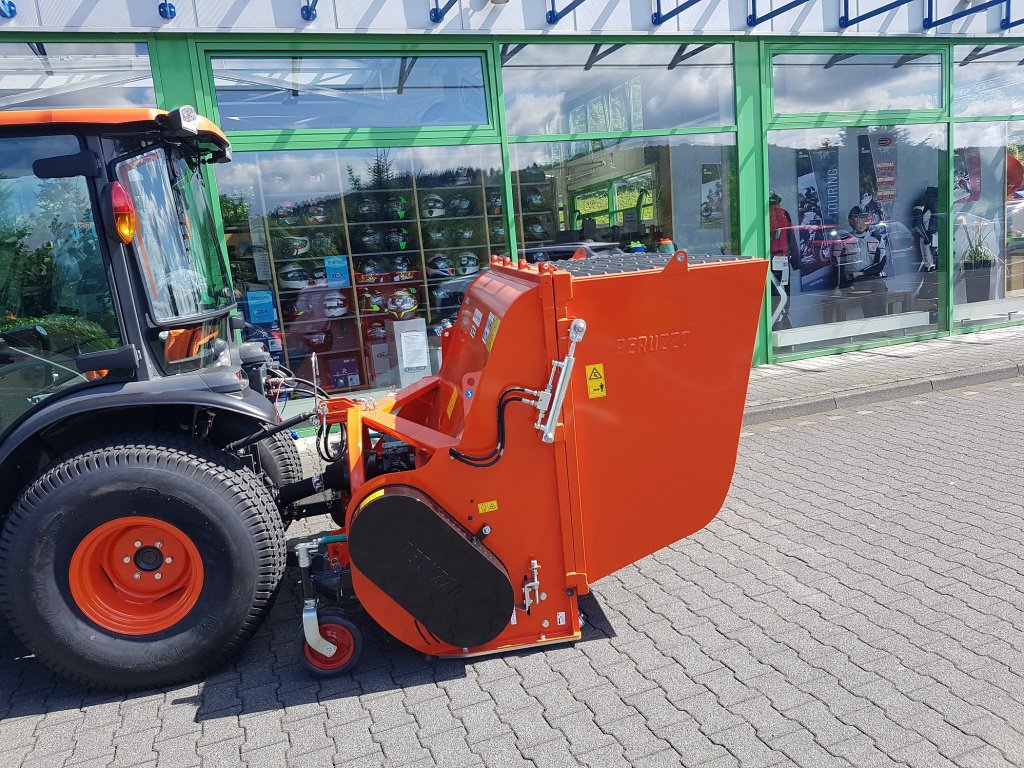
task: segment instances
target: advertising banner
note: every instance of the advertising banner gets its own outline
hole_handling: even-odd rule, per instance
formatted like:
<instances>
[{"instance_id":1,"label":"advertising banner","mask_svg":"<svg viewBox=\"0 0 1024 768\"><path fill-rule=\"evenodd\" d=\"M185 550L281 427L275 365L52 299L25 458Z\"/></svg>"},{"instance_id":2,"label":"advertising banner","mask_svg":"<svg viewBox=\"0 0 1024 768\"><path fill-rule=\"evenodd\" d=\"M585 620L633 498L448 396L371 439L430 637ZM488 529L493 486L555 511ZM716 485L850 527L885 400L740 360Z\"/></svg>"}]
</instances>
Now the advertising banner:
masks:
<instances>
[{"instance_id":1,"label":"advertising banner","mask_svg":"<svg viewBox=\"0 0 1024 768\"><path fill-rule=\"evenodd\" d=\"M837 147L825 147L816 149L802 149L797 151L796 162L800 264L800 284L802 292L829 290L835 287L836 275L827 243L839 222L839 156Z\"/></svg>"},{"instance_id":2,"label":"advertising banner","mask_svg":"<svg viewBox=\"0 0 1024 768\"><path fill-rule=\"evenodd\" d=\"M895 136L888 134L858 135L858 147L860 186L860 207L870 213L872 227L891 218L893 204L896 196L897 151Z\"/></svg>"},{"instance_id":3,"label":"advertising banner","mask_svg":"<svg viewBox=\"0 0 1024 768\"><path fill-rule=\"evenodd\" d=\"M954 204L964 204L978 201L981 196L981 166L980 151L978 147L961 147L954 150L954 181L953 200Z\"/></svg>"},{"instance_id":4,"label":"advertising banner","mask_svg":"<svg viewBox=\"0 0 1024 768\"><path fill-rule=\"evenodd\" d=\"M724 213L723 209L724 197L720 163L701 164L701 196L699 229L722 229L724 222Z\"/></svg>"}]
</instances>

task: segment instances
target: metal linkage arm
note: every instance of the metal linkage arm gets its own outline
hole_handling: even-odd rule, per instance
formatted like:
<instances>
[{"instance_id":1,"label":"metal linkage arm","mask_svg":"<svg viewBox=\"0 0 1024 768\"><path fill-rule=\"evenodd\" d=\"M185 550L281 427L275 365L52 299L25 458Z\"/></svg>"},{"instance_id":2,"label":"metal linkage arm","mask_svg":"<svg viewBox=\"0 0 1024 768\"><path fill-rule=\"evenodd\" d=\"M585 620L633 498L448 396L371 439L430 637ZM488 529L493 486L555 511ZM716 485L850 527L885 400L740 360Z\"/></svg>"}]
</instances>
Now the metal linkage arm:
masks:
<instances>
[{"instance_id":1,"label":"metal linkage arm","mask_svg":"<svg viewBox=\"0 0 1024 768\"><path fill-rule=\"evenodd\" d=\"M754 27L761 23L790 10L805 4L811 0L794 0L761 16L757 15L757 0L750 0L751 13L747 17L746 23L750 27Z\"/></svg>"},{"instance_id":2,"label":"metal linkage arm","mask_svg":"<svg viewBox=\"0 0 1024 768\"><path fill-rule=\"evenodd\" d=\"M865 20L905 5L909 4L913 0L894 0L880 7L854 17L850 18L850 0L842 0L842 11L839 18L839 24L840 28L847 28Z\"/></svg>"}]
</instances>

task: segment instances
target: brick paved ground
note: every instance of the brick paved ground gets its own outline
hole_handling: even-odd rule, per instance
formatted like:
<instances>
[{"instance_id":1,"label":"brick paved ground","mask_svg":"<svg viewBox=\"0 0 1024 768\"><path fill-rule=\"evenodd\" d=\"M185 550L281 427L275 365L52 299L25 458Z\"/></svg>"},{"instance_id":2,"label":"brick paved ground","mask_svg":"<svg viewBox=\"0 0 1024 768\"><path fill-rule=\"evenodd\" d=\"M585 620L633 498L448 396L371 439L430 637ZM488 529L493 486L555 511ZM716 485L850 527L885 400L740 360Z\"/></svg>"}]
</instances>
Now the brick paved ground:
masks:
<instances>
[{"instance_id":1,"label":"brick paved ground","mask_svg":"<svg viewBox=\"0 0 1024 768\"><path fill-rule=\"evenodd\" d=\"M329 765L552 766L783 766L1018 766L1024 764L1024 582L1019 553L1024 549L1022 452L1024 379L750 427L745 433L734 488L723 511L706 530L600 582L595 590L605 614L577 645L465 662L426 660L373 632L356 674L327 682L311 681L296 663L297 600L289 587L239 662L200 685L128 697L90 693L55 679L29 659L0 622L0 765L315 766Z\"/></svg>"}]
</instances>

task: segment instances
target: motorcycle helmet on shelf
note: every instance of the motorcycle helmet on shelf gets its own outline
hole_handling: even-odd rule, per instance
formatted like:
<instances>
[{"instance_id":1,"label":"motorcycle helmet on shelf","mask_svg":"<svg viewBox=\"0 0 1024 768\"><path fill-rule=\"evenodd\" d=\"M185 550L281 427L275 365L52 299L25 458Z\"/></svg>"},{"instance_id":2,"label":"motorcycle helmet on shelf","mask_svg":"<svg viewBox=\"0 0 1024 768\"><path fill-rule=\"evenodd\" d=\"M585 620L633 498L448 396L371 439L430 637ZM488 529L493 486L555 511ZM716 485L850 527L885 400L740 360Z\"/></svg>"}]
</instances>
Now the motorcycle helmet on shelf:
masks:
<instances>
[{"instance_id":1,"label":"motorcycle helmet on shelf","mask_svg":"<svg viewBox=\"0 0 1024 768\"><path fill-rule=\"evenodd\" d=\"M502 195L495 193L488 196L486 201L487 211L488 215L500 215L502 212Z\"/></svg>"},{"instance_id":2,"label":"motorcycle helmet on shelf","mask_svg":"<svg viewBox=\"0 0 1024 768\"><path fill-rule=\"evenodd\" d=\"M528 239L547 239L548 234L546 229L540 222L534 221L523 226Z\"/></svg>"},{"instance_id":3,"label":"motorcycle helmet on shelf","mask_svg":"<svg viewBox=\"0 0 1024 768\"><path fill-rule=\"evenodd\" d=\"M277 271L277 279L279 286L282 290L300 290L308 285L309 277L308 273L304 267L297 263L289 263Z\"/></svg>"},{"instance_id":4,"label":"motorcycle helmet on shelf","mask_svg":"<svg viewBox=\"0 0 1024 768\"><path fill-rule=\"evenodd\" d=\"M462 166L455 169L453 176L454 184L458 186L464 186L472 184L473 171L470 168Z\"/></svg>"},{"instance_id":5,"label":"motorcycle helmet on shelf","mask_svg":"<svg viewBox=\"0 0 1024 768\"><path fill-rule=\"evenodd\" d=\"M476 273L480 271L480 265L479 258L473 253L468 251L459 254L456 258L456 273L460 276L464 276Z\"/></svg>"},{"instance_id":6,"label":"motorcycle helmet on shelf","mask_svg":"<svg viewBox=\"0 0 1024 768\"><path fill-rule=\"evenodd\" d=\"M392 281L397 282L416 280L419 276L419 271L415 269L412 259L408 256L400 255L393 259L392 264Z\"/></svg>"},{"instance_id":7,"label":"motorcycle helmet on shelf","mask_svg":"<svg viewBox=\"0 0 1024 768\"><path fill-rule=\"evenodd\" d=\"M362 258L356 264L356 283L379 283L385 281L389 273L386 265L379 258Z\"/></svg>"},{"instance_id":8,"label":"motorcycle helmet on shelf","mask_svg":"<svg viewBox=\"0 0 1024 768\"><path fill-rule=\"evenodd\" d=\"M356 212L360 218L368 220L374 220L379 218L381 209L379 204L375 199L368 197L364 197L357 203Z\"/></svg>"},{"instance_id":9,"label":"motorcycle helmet on shelf","mask_svg":"<svg viewBox=\"0 0 1024 768\"><path fill-rule=\"evenodd\" d=\"M387 295L378 288L374 287L363 288L360 294L360 305L364 313L380 313L385 310L387 299Z\"/></svg>"},{"instance_id":10,"label":"motorcycle helmet on shelf","mask_svg":"<svg viewBox=\"0 0 1024 768\"><path fill-rule=\"evenodd\" d=\"M451 262L448 257L442 254L435 254L427 260L428 275L432 278L442 278L455 276L455 270Z\"/></svg>"},{"instance_id":11,"label":"motorcycle helmet on shelf","mask_svg":"<svg viewBox=\"0 0 1024 768\"><path fill-rule=\"evenodd\" d=\"M315 286L322 287L327 286L327 272L326 267L322 264L313 265L311 278Z\"/></svg>"},{"instance_id":12,"label":"motorcycle helmet on shelf","mask_svg":"<svg viewBox=\"0 0 1024 768\"><path fill-rule=\"evenodd\" d=\"M380 233L366 226L358 236L358 240L364 251L371 252L380 251L383 246L383 239Z\"/></svg>"},{"instance_id":13,"label":"motorcycle helmet on shelf","mask_svg":"<svg viewBox=\"0 0 1024 768\"><path fill-rule=\"evenodd\" d=\"M330 349L333 345L333 334L329 326L325 326L324 328L308 331L302 334L306 344L312 352L324 352Z\"/></svg>"},{"instance_id":14,"label":"motorcycle helmet on shelf","mask_svg":"<svg viewBox=\"0 0 1024 768\"><path fill-rule=\"evenodd\" d=\"M505 229L503 224L499 223L491 226L489 231L491 236L491 240L497 242L505 242Z\"/></svg>"},{"instance_id":15,"label":"motorcycle helmet on shelf","mask_svg":"<svg viewBox=\"0 0 1024 768\"><path fill-rule=\"evenodd\" d=\"M447 237L445 231L441 228L437 226L432 226L424 229L424 234L427 246L434 248L444 247L447 241Z\"/></svg>"},{"instance_id":16,"label":"motorcycle helmet on shelf","mask_svg":"<svg viewBox=\"0 0 1024 768\"><path fill-rule=\"evenodd\" d=\"M543 195L538 192L531 192L524 199L524 206L529 210L543 210L545 206Z\"/></svg>"},{"instance_id":17,"label":"motorcycle helmet on shelf","mask_svg":"<svg viewBox=\"0 0 1024 768\"><path fill-rule=\"evenodd\" d=\"M310 250L319 256L328 255L335 251L334 245L330 236L325 233L321 232L312 236Z\"/></svg>"},{"instance_id":18,"label":"motorcycle helmet on shelf","mask_svg":"<svg viewBox=\"0 0 1024 768\"><path fill-rule=\"evenodd\" d=\"M457 307L461 304L465 291L465 285L461 285L462 280L457 282L461 283L457 285L450 284L454 281L446 281L435 286L431 289L432 305L436 308Z\"/></svg>"},{"instance_id":19,"label":"motorcycle helmet on shelf","mask_svg":"<svg viewBox=\"0 0 1024 768\"><path fill-rule=\"evenodd\" d=\"M454 216L464 216L469 214L471 207L471 203L468 197L461 193L458 193L449 200L448 207L449 213Z\"/></svg>"},{"instance_id":20,"label":"motorcycle helmet on shelf","mask_svg":"<svg viewBox=\"0 0 1024 768\"><path fill-rule=\"evenodd\" d=\"M395 292L387 299L386 306L388 314L399 320L408 318L415 313L418 308L418 302L416 296L415 288L407 288Z\"/></svg>"},{"instance_id":21,"label":"motorcycle helmet on shelf","mask_svg":"<svg viewBox=\"0 0 1024 768\"><path fill-rule=\"evenodd\" d=\"M428 326L427 331L429 335L436 336L441 336L445 330L453 327L457 318L457 311L450 315L446 315L435 320Z\"/></svg>"},{"instance_id":22,"label":"motorcycle helmet on shelf","mask_svg":"<svg viewBox=\"0 0 1024 768\"><path fill-rule=\"evenodd\" d=\"M348 301L346 296L340 291L333 291L326 294L323 299L323 311L325 316L329 318L339 318L345 315L348 311Z\"/></svg>"},{"instance_id":23,"label":"motorcycle helmet on shelf","mask_svg":"<svg viewBox=\"0 0 1024 768\"><path fill-rule=\"evenodd\" d=\"M279 256L288 257L298 257L308 253L310 246L310 238L304 237L288 236L277 242L276 250Z\"/></svg>"},{"instance_id":24,"label":"motorcycle helmet on shelf","mask_svg":"<svg viewBox=\"0 0 1024 768\"><path fill-rule=\"evenodd\" d=\"M467 225L463 225L456 228L453 233L454 237L453 239L457 241L457 244L462 245L470 243L476 239L476 235L473 228Z\"/></svg>"},{"instance_id":25,"label":"motorcycle helmet on shelf","mask_svg":"<svg viewBox=\"0 0 1024 768\"><path fill-rule=\"evenodd\" d=\"M387 231L384 236L384 246L387 251L396 251L405 250L408 246L408 230L404 228L392 228Z\"/></svg>"},{"instance_id":26,"label":"motorcycle helmet on shelf","mask_svg":"<svg viewBox=\"0 0 1024 768\"><path fill-rule=\"evenodd\" d=\"M437 218L446 216L446 208L443 200L438 194L428 194L423 199L421 206L422 218Z\"/></svg>"},{"instance_id":27,"label":"motorcycle helmet on shelf","mask_svg":"<svg viewBox=\"0 0 1024 768\"><path fill-rule=\"evenodd\" d=\"M384 323L378 320L368 323L366 333L367 338L372 341L381 341L386 339L387 335Z\"/></svg>"},{"instance_id":28,"label":"motorcycle helmet on shelf","mask_svg":"<svg viewBox=\"0 0 1024 768\"><path fill-rule=\"evenodd\" d=\"M390 220L402 220L406 218L408 213L408 201L406 197L401 195L396 195L388 198L385 203L384 208L385 217Z\"/></svg>"}]
</instances>

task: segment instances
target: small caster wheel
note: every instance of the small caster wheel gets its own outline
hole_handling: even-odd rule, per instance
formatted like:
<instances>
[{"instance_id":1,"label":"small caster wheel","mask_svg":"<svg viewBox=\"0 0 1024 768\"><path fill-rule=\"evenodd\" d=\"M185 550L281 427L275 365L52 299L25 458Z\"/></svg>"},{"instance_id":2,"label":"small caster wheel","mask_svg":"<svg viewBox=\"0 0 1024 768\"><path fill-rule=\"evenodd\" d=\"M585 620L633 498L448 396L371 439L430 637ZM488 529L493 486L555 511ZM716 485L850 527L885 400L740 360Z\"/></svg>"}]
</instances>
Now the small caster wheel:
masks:
<instances>
[{"instance_id":1,"label":"small caster wheel","mask_svg":"<svg viewBox=\"0 0 1024 768\"><path fill-rule=\"evenodd\" d=\"M321 635L336 647L336 652L331 658L312 649L306 641L304 633L300 627L298 639L298 653L301 661L309 673L318 677L331 677L348 671L355 666L361 653L363 641L361 630L340 611L331 609L318 611L318 622Z\"/></svg>"}]
</instances>

